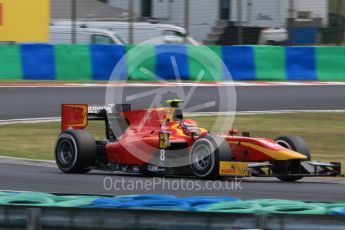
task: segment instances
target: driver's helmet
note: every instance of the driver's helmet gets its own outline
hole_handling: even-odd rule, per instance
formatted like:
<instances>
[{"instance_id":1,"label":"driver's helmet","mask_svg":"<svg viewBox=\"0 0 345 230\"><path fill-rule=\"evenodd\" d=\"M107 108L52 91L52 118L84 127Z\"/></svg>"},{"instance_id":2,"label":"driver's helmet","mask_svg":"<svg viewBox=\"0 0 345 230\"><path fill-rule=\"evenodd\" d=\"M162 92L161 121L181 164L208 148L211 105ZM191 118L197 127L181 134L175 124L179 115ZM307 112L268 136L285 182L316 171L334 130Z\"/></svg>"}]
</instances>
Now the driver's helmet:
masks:
<instances>
[{"instance_id":1,"label":"driver's helmet","mask_svg":"<svg viewBox=\"0 0 345 230\"><path fill-rule=\"evenodd\" d=\"M183 120L182 124L182 128L187 131L187 130L191 131L195 131L194 132L197 136L199 133L199 129L198 125L194 120L186 119L184 120Z\"/></svg>"},{"instance_id":2,"label":"driver's helmet","mask_svg":"<svg viewBox=\"0 0 345 230\"><path fill-rule=\"evenodd\" d=\"M183 119L182 125L185 127L197 127L198 126L196 122L193 120L189 119L185 119L184 121Z\"/></svg>"}]
</instances>

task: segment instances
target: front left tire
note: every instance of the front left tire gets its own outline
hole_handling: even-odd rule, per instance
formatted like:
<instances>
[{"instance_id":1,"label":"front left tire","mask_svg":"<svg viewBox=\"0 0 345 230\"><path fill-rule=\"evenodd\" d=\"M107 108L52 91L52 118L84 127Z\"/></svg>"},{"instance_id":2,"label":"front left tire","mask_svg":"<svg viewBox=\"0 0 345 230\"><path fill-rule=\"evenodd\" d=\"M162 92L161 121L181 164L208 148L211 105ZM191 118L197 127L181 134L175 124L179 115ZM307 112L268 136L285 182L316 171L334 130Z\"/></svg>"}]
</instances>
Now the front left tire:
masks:
<instances>
[{"instance_id":1,"label":"front left tire","mask_svg":"<svg viewBox=\"0 0 345 230\"><path fill-rule=\"evenodd\" d=\"M83 130L69 130L64 132L59 135L56 141L55 150L55 157L56 163L60 170L65 173L81 173L81 174L89 172L91 170L90 167L95 163L97 151L96 147L96 143L94 139L87 131Z\"/></svg>"},{"instance_id":2,"label":"front left tire","mask_svg":"<svg viewBox=\"0 0 345 230\"><path fill-rule=\"evenodd\" d=\"M219 177L219 163L221 160L225 160L229 161L231 158L231 151L230 146L225 139L217 136L210 135L206 135L206 136L195 141L192 147L190 154L189 161L191 169L194 175L202 179L214 179Z\"/></svg>"}]
</instances>

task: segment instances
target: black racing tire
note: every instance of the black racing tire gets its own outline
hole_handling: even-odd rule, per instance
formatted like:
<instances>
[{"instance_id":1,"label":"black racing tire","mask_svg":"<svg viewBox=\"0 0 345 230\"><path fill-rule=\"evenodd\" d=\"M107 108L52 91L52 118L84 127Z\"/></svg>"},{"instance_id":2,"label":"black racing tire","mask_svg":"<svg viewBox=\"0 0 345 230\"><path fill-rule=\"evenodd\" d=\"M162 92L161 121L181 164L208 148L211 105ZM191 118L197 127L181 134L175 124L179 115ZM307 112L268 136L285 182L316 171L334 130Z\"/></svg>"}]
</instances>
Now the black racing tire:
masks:
<instances>
[{"instance_id":1,"label":"black racing tire","mask_svg":"<svg viewBox=\"0 0 345 230\"><path fill-rule=\"evenodd\" d=\"M311 154L308 146L305 140L302 138L298 136L289 135L287 136L282 136L275 139L276 143L277 143L285 148L295 151L306 156L308 161L312 160L311 159ZM288 160L284 161L274 161L272 171L277 174L292 173L298 173L300 166L300 160ZM303 178L303 176L278 176L277 178L283 181L291 182L299 180Z\"/></svg>"},{"instance_id":2,"label":"black racing tire","mask_svg":"<svg viewBox=\"0 0 345 230\"><path fill-rule=\"evenodd\" d=\"M87 131L83 130L69 130L64 132L59 135L56 141L55 148L55 157L56 163L60 170L65 173L76 173L83 174L88 172L92 169L89 167L95 164L97 151L96 147L96 143L94 139Z\"/></svg>"},{"instance_id":3,"label":"black racing tire","mask_svg":"<svg viewBox=\"0 0 345 230\"><path fill-rule=\"evenodd\" d=\"M231 149L229 145L224 138L208 134L206 136L195 141L192 147L189 158L189 163L192 171L195 176L201 179L215 179L219 177L219 162L224 160L228 161L232 159L231 154Z\"/></svg>"}]
</instances>

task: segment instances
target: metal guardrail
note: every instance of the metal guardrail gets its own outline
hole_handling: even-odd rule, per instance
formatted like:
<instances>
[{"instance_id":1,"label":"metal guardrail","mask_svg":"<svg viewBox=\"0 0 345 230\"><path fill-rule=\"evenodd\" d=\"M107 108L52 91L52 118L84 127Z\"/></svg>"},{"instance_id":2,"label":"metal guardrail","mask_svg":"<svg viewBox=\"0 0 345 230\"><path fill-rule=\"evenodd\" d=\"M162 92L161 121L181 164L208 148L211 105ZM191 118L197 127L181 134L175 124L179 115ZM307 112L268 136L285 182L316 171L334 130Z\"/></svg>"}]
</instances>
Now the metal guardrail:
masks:
<instances>
[{"instance_id":1,"label":"metal guardrail","mask_svg":"<svg viewBox=\"0 0 345 230\"><path fill-rule=\"evenodd\" d=\"M312 229L316 230L327 229L344 229L345 223L345 216L329 215L264 215L223 213L209 212L173 211L151 210L119 209L100 209L78 208L41 207L19 206L0 206L0 229L12 229L41 230L70 229L77 230L86 229L91 229L95 230L102 229L184 229L194 229L198 230L207 229L270 229L289 230Z\"/></svg>"}]
</instances>

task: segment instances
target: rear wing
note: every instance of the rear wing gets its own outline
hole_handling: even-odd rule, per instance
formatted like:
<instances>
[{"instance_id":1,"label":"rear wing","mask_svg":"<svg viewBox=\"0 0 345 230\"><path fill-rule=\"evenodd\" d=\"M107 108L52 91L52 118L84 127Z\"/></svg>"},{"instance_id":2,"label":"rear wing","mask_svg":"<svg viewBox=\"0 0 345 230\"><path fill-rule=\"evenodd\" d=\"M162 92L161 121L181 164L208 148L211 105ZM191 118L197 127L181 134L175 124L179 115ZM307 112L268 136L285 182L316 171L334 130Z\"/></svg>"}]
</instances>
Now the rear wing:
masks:
<instances>
[{"instance_id":1,"label":"rear wing","mask_svg":"<svg viewBox=\"0 0 345 230\"><path fill-rule=\"evenodd\" d=\"M100 120L105 122L106 135L109 140L115 138L111 131L110 126L109 118L115 118L122 117L122 112L127 112L131 110L131 106L132 105L128 104L105 105L101 106L84 104L62 104L61 109L61 133L70 129L84 129L88 126L88 121L93 120Z\"/></svg>"},{"instance_id":2,"label":"rear wing","mask_svg":"<svg viewBox=\"0 0 345 230\"><path fill-rule=\"evenodd\" d=\"M61 107L61 132L68 131L66 130L73 129L83 129L87 127L88 123L88 105L86 104L62 104Z\"/></svg>"}]
</instances>

